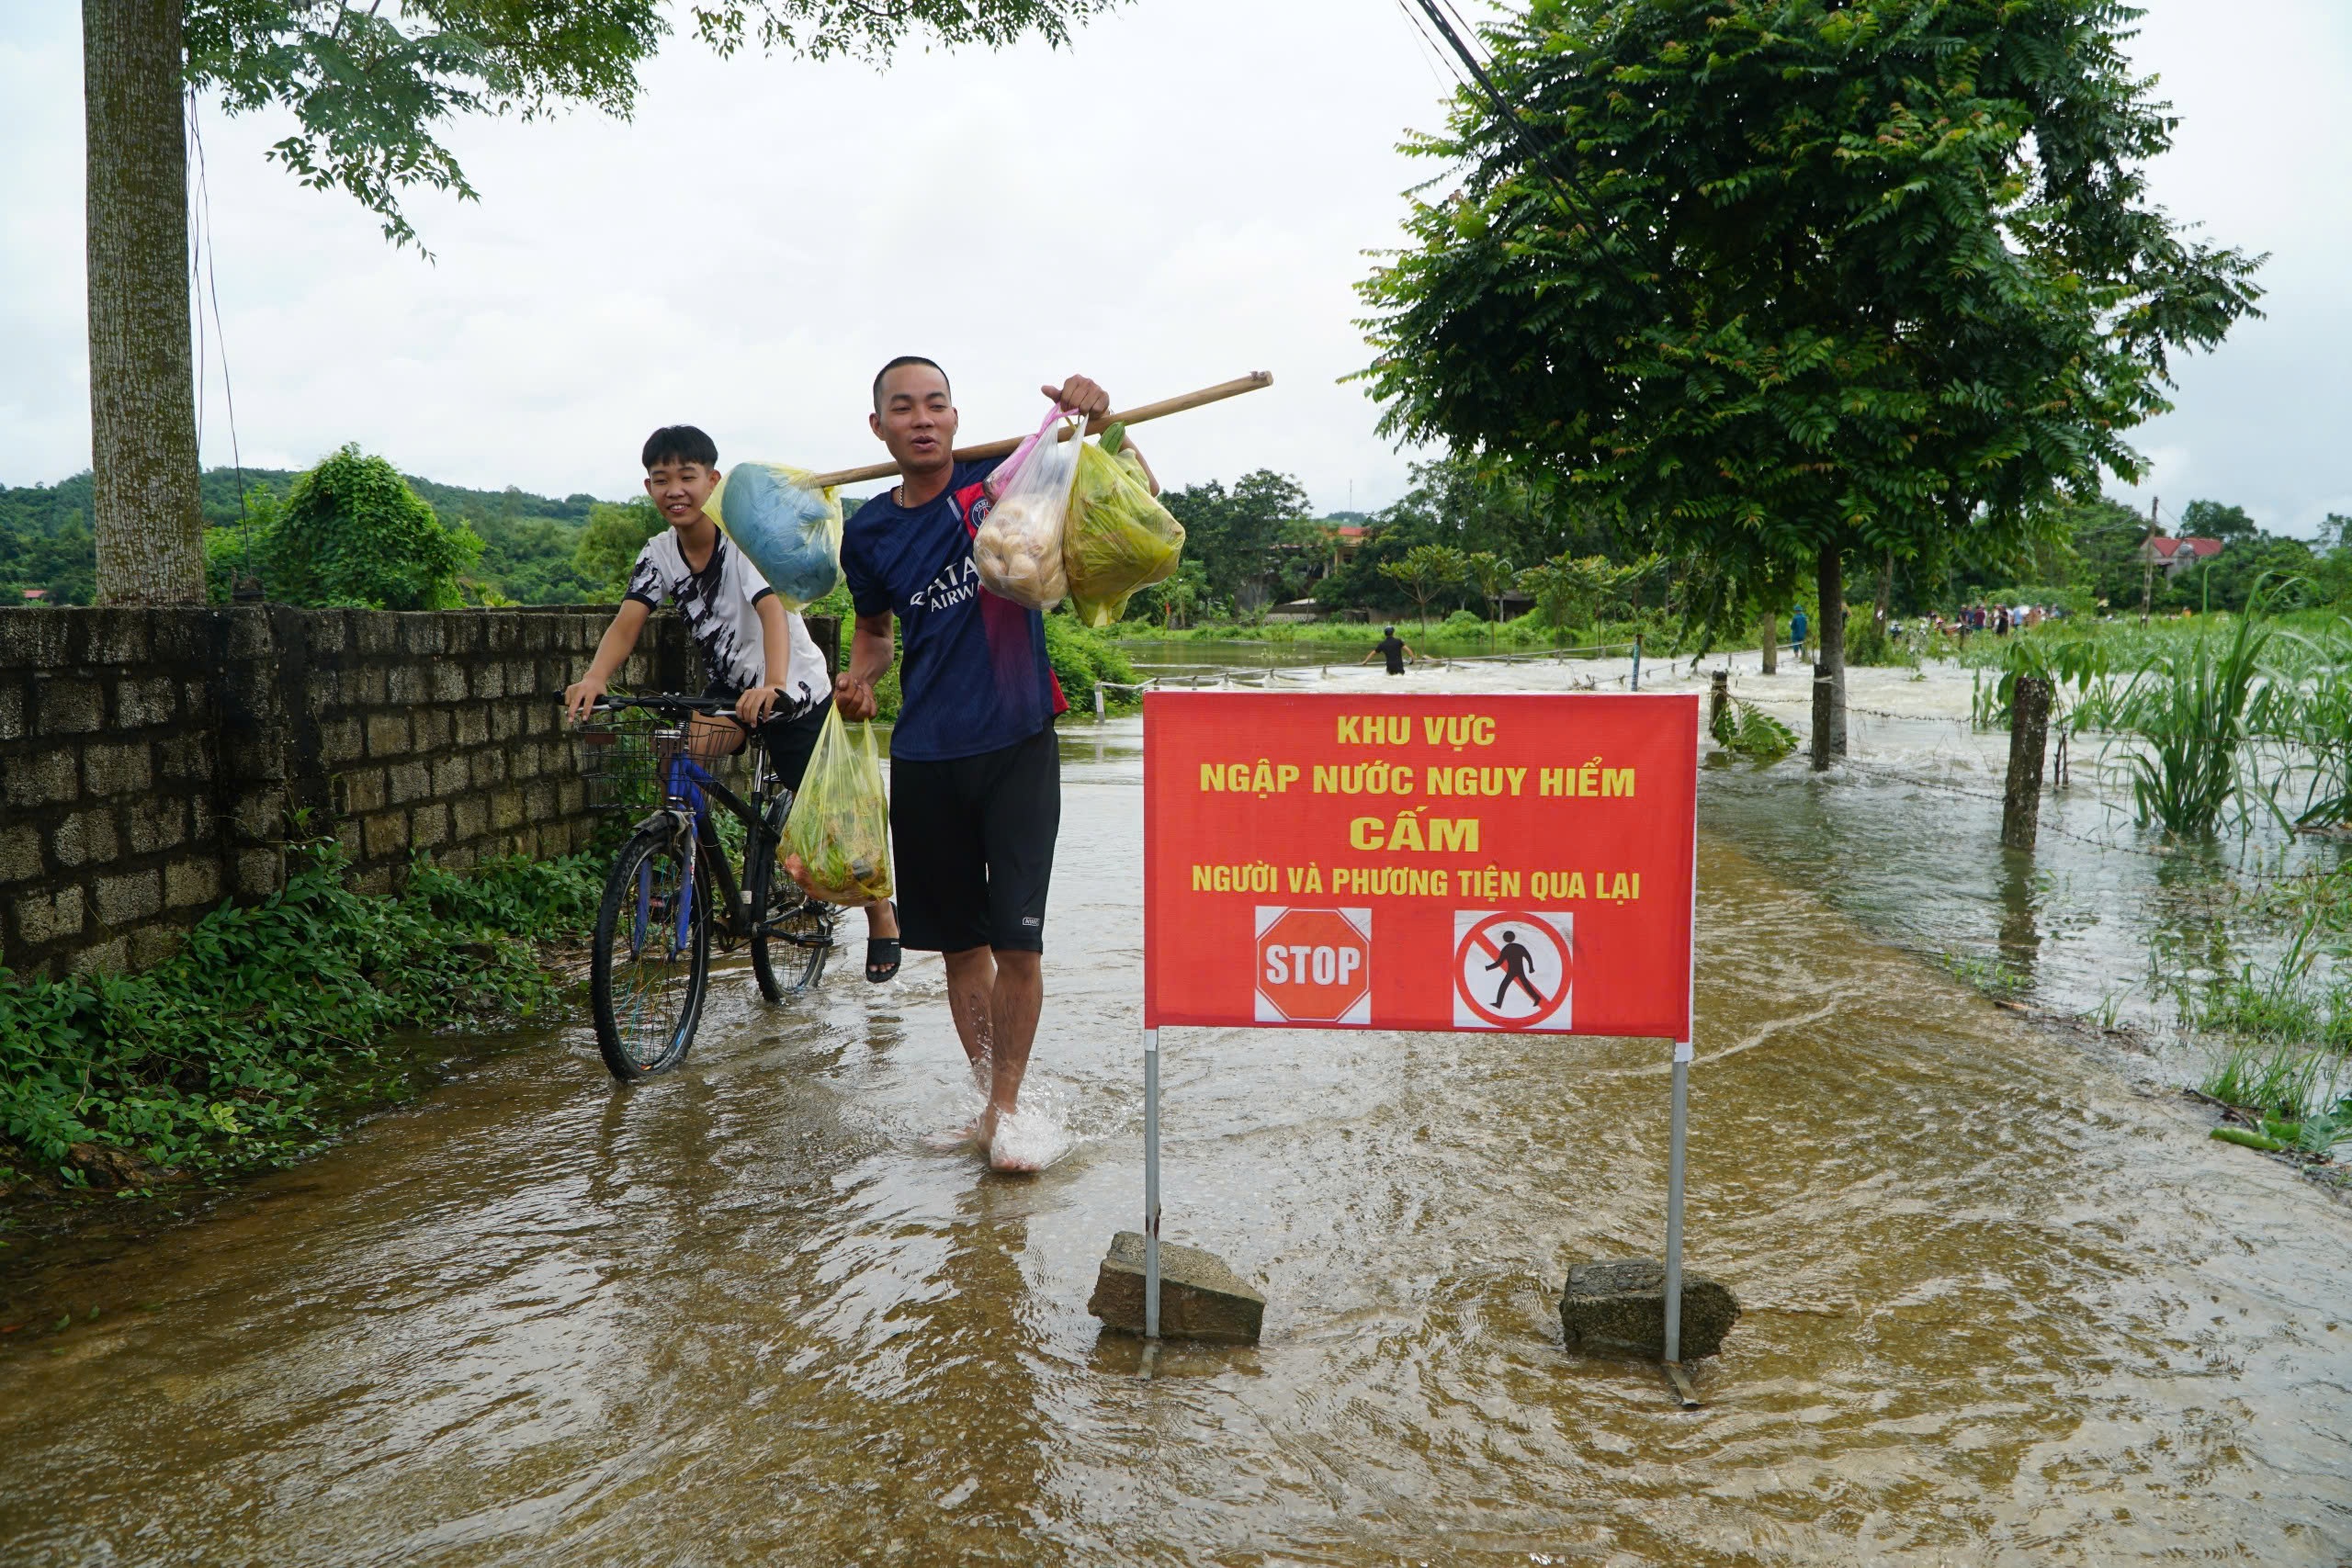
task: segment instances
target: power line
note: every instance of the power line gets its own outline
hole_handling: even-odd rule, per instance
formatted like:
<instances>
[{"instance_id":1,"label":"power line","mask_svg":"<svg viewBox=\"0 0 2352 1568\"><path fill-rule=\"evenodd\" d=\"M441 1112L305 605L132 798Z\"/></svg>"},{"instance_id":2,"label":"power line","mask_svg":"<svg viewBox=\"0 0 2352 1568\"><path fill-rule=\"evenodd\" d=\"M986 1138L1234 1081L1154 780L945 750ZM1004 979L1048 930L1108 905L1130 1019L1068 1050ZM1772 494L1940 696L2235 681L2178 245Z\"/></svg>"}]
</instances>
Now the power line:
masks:
<instances>
[{"instance_id":1,"label":"power line","mask_svg":"<svg viewBox=\"0 0 2352 1568\"><path fill-rule=\"evenodd\" d=\"M1547 179L1570 199L1567 216L1577 217L1577 203L1583 209L1583 220L1596 227L1603 235L1618 238L1635 248L1655 274L1657 286L1676 294L1672 276L1655 253L1647 237L1634 235L1614 221L1607 210L1576 175L1557 169L1520 110L1500 89L1482 61L1464 40L1464 35L1474 31L1453 10L1450 1L1411 0L1468 74L1462 84L1480 91L1521 152L1531 172ZM1600 251L1628 283L1639 288L1643 282L1604 245Z\"/></svg>"},{"instance_id":2,"label":"power line","mask_svg":"<svg viewBox=\"0 0 2352 1568\"><path fill-rule=\"evenodd\" d=\"M191 86L188 97L189 139L196 155L195 206L200 208L204 291L195 299L199 351L198 387L198 431L199 476L201 471L202 414L206 377L202 358L202 325L204 299L209 296L213 318L213 334L220 361L239 511L240 565L250 568L250 514L246 505L240 441L233 402L233 389L217 288L217 260L213 242L214 227L209 209L209 176L201 137L197 94ZM191 240L192 265L197 247L193 231Z\"/></svg>"},{"instance_id":3,"label":"power line","mask_svg":"<svg viewBox=\"0 0 2352 1568\"><path fill-rule=\"evenodd\" d=\"M1408 0L1394 0L1400 13L1411 28L1424 64L1439 85L1450 92L1467 85L1457 71L1453 69L1428 32L1425 25L1415 16Z\"/></svg>"}]
</instances>

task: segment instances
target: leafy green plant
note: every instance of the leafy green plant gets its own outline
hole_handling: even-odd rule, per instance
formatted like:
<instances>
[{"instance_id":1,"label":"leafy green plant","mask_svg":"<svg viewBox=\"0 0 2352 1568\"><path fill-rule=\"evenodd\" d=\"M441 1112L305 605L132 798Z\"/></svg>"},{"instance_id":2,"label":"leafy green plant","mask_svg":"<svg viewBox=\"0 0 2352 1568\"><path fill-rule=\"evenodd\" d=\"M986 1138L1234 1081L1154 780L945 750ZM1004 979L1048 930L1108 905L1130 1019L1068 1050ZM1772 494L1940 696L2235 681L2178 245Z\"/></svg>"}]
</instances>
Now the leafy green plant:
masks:
<instances>
[{"instance_id":1,"label":"leafy green plant","mask_svg":"<svg viewBox=\"0 0 2352 1568\"><path fill-rule=\"evenodd\" d=\"M1711 722L1711 737L1724 750L1765 766L1781 760L1794 750L1799 739L1790 728L1749 702L1735 697L1714 715Z\"/></svg>"},{"instance_id":2,"label":"leafy green plant","mask_svg":"<svg viewBox=\"0 0 2352 1568\"><path fill-rule=\"evenodd\" d=\"M1511 561L1490 550L1475 550L1464 558L1468 580L1479 591L1487 609L1490 641L1492 625L1502 620L1502 596L1515 581L1516 570Z\"/></svg>"},{"instance_id":3,"label":"leafy green plant","mask_svg":"<svg viewBox=\"0 0 2352 1568\"><path fill-rule=\"evenodd\" d=\"M341 848L328 840L292 844L285 888L253 906L224 906L203 917L175 957L139 976L83 975L52 981L0 973L0 1163L45 1167L69 1186L84 1180L76 1149L119 1150L152 1165L209 1173L294 1159L331 1136L344 1108L378 1100L399 1087L402 1073L377 1049L388 1029L533 1016L556 995L558 984L538 964L529 941L583 931L603 869L584 856L546 863L497 860L465 876L422 866L400 897L358 894L344 885Z\"/></svg>"},{"instance_id":4,"label":"leafy green plant","mask_svg":"<svg viewBox=\"0 0 2352 1568\"><path fill-rule=\"evenodd\" d=\"M2341 1090L2344 1065L2342 1057L2281 1043L2261 1044L2239 1042L2227 1046L2200 1083L2201 1092L2221 1102L2295 1126L2298 1143L2302 1126L2315 1122L2336 1142L2351 1116Z\"/></svg>"},{"instance_id":5,"label":"leafy green plant","mask_svg":"<svg viewBox=\"0 0 2352 1568\"><path fill-rule=\"evenodd\" d=\"M1091 712L1096 684L1107 682L1118 686L1134 686L1137 679L1134 669L1115 642L1099 631L1082 625L1073 615L1057 613L1045 617L1047 653L1066 698L1076 711ZM1131 691L1111 691L1105 693L1106 707L1124 708L1136 705L1136 694Z\"/></svg>"},{"instance_id":6,"label":"leafy green plant","mask_svg":"<svg viewBox=\"0 0 2352 1568\"><path fill-rule=\"evenodd\" d=\"M2135 805L2143 824L2154 821L2177 838L2210 835L2239 788L2239 750L2247 735L2247 706L2254 694L2260 657L2272 634L2258 628L2264 594L2258 586L2245 614L2236 619L2227 645L2217 651L2207 638L2159 660L2143 671L2147 692L2135 726L2147 747L2130 755Z\"/></svg>"},{"instance_id":7,"label":"leafy green plant","mask_svg":"<svg viewBox=\"0 0 2352 1568\"><path fill-rule=\"evenodd\" d=\"M1603 555L1576 556L1564 552L1518 572L1517 582L1535 597L1538 614L1552 627L1582 630L1590 627L1597 615L1623 604L1631 587L1657 566L1659 558L1654 555L1629 565L1620 565Z\"/></svg>"},{"instance_id":8,"label":"leafy green plant","mask_svg":"<svg viewBox=\"0 0 2352 1568\"><path fill-rule=\"evenodd\" d=\"M624 502L596 502L591 507L589 518L575 545L572 562L576 572L607 597L617 600L626 589L630 570L645 543L667 526L649 498L639 496ZM842 607L831 613L846 614L847 600L844 593Z\"/></svg>"},{"instance_id":9,"label":"leafy green plant","mask_svg":"<svg viewBox=\"0 0 2352 1568\"><path fill-rule=\"evenodd\" d=\"M2022 631L2004 640L1997 674L1980 666L1972 671L1972 723L1981 730L2007 727L2016 682L2020 675L2048 681L2053 694L2052 722L2063 724L2072 706L2065 698L2070 690L2078 696L2097 686L2109 672L2111 653L2107 644L2092 638L2047 636Z\"/></svg>"},{"instance_id":10,"label":"leafy green plant","mask_svg":"<svg viewBox=\"0 0 2352 1568\"><path fill-rule=\"evenodd\" d=\"M1953 952L1939 954L1937 961L1951 974L1981 993L1997 999L2012 998L2030 987L2029 978L2009 964L1996 960Z\"/></svg>"},{"instance_id":11,"label":"leafy green plant","mask_svg":"<svg viewBox=\"0 0 2352 1568\"><path fill-rule=\"evenodd\" d=\"M2335 828L2352 823L2352 637L2341 617L2313 632L2284 631L2274 641L2261 728L2287 751L2286 765L2301 768L2305 780L2302 804L2292 820L2299 829Z\"/></svg>"},{"instance_id":12,"label":"leafy green plant","mask_svg":"<svg viewBox=\"0 0 2352 1568\"><path fill-rule=\"evenodd\" d=\"M2141 474L2128 432L2163 408L2171 352L2215 343L2255 304L2257 258L2186 236L2147 194L2144 164L2170 144L2175 120L2125 51L2132 8L2116 4L1918 4L1911 0L1535 0L1491 12L1480 81L1457 92L1446 130L1409 144L1443 171L1411 193L1407 246L1383 256L1362 288L1375 358L1363 374L1385 409L1382 431L1557 473L1576 495L1641 525L1657 547L1713 561L1692 612L1725 631L1763 584L1811 567L1833 700L1841 708L1843 570L1848 557L1926 567L2007 555L2052 535L2054 502L2095 495L2102 473Z\"/></svg>"},{"instance_id":13,"label":"leafy green plant","mask_svg":"<svg viewBox=\"0 0 2352 1568\"><path fill-rule=\"evenodd\" d=\"M1426 631L1428 604L1446 588L1462 582L1469 570L1466 554L1454 547L1430 544L1416 546L1400 559L1380 564L1379 572L1399 585L1415 603L1419 621Z\"/></svg>"},{"instance_id":14,"label":"leafy green plant","mask_svg":"<svg viewBox=\"0 0 2352 1568\"><path fill-rule=\"evenodd\" d=\"M339 605L400 610L452 609L463 604L458 579L480 559L482 543L468 525L446 526L390 463L347 445L295 480L284 502L254 538L254 556L270 598L302 605Z\"/></svg>"}]
</instances>

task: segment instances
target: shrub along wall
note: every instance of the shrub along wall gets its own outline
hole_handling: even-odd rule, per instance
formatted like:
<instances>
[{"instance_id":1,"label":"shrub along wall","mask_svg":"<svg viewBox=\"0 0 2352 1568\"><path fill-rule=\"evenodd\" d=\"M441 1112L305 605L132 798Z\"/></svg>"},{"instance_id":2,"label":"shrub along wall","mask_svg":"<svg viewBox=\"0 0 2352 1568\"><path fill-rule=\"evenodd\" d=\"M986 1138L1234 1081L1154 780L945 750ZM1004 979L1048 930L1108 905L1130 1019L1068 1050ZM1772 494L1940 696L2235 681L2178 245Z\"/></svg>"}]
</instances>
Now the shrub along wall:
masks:
<instances>
[{"instance_id":1,"label":"shrub along wall","mask_svg":"<svg viewBox=\"0 0 2352 1568\"><path fill-rule=\"evenodd\" d=\"M284 886L287 816L306 807L341 838L362 891L396 888L419 851L444 865L464 866L487 854L559 855L582 848L595 829L558 709L561 690L585 665L610 616L605 610L462 611L411 614L252 605L222 608L0 609L0 964L24 975L141 968L169 954L198 915L224 897L259 898ZM618 683L636 690L700 690L699 663L679 621L668 615L654 619ZM811 630L831 656L838 626L812 619Z\"/></svg>"}]
</instances>

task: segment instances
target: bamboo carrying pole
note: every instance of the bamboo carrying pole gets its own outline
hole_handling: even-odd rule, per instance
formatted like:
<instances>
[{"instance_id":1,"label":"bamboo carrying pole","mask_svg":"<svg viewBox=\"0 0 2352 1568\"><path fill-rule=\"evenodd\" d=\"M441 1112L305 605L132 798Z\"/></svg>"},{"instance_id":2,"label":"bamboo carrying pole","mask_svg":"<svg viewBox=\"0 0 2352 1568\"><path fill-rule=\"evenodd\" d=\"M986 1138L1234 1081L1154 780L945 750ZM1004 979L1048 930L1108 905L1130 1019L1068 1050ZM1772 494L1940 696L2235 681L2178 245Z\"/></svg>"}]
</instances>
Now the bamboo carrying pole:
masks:
<instances>
[{"instance_id":1,"label":"bamboo carrying pole","mask_svg":"<svg viewBox=\"0 0 2352 1568\"><path fill-rule=\"evenodd\" d=\"M1274 379L1270 372L1258 371L1225 383L1100 417L1090 424L1086 434L1097 434L1113 423L1136 424L1269 387ZM900 475L901 468L894 461L816 475L810 482L814 488L823 489ZM956 461L971 461L1011 455L1025 437L1012 437L952 450ZM1069 429L1064 425L1059 437L1067 440Z\"/></svg>"}]
</instances>

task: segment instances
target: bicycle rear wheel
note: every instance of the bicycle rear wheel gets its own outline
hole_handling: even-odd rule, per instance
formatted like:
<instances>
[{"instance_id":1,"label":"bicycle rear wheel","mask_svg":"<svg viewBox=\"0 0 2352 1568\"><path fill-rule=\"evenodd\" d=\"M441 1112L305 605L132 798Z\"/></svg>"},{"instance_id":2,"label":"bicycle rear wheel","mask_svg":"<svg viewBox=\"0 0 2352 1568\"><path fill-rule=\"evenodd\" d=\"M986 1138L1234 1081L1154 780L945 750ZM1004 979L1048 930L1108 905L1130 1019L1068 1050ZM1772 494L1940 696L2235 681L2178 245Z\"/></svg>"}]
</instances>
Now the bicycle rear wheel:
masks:
<instances>
[{"instance_id":1,"label":"bicycle rear wheel","mask_svg":"<svg viewBox=\"0 0 2352 1568\"><path fill-rule=\"evenodd\" d=\"M829 907L805 899L798 887L780 873L772 857L762 857L763 862L747 868L751 908L761 912L750 943L752 970L763 996L772 1003L813 987L820 980L832 945L833 917Z\"/></svg>"},{"instance_id":2,"label":"bicycle rear wheel","mask_svg":"<svg viewBox=\"0 0 2352 1568\"><path fill-rule=\"evenodd\" d=\"M688 850L688 837L667 820L642 827L623 847L608 876L599 911L592 956L592 1008L601 1055L616 1079L633 1081L672 1069L685 1058L698 1027L707 987L710 954L711 889Z\"/></svg>"}]
</instances>

